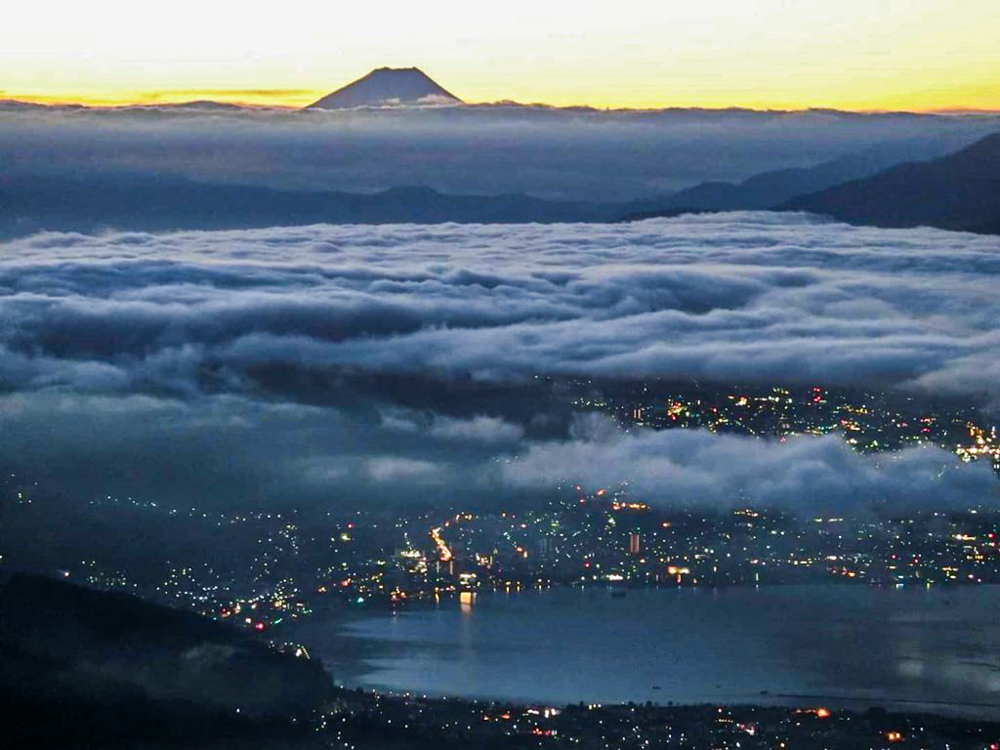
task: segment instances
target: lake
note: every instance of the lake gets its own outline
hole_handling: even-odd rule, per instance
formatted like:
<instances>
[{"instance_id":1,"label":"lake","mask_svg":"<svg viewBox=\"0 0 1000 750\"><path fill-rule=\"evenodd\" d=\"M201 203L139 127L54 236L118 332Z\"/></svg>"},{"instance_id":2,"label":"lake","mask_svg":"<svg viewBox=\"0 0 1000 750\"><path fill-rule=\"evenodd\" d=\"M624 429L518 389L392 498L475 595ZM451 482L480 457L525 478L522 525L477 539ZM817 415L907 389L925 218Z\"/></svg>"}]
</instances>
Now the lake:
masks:
<instances>
[{"instance_id":1,"label":"lake","mask_svg":"<svg viewBox=\"0 0 1000 750\"><path fill-rule=\"evenodd\" d=\"M604 590L559 588L540 592L478 594L472 607L448 599L435 608L365 614L349 618L314 618L296 626L294 635L324 661L341 684L387 690L560 704L572 702L755 703L857 707L872 705L1000 718L1000 587L885 589L840 585L759 588L634 590L619 599Z\"/></svg>"}]
</instances>

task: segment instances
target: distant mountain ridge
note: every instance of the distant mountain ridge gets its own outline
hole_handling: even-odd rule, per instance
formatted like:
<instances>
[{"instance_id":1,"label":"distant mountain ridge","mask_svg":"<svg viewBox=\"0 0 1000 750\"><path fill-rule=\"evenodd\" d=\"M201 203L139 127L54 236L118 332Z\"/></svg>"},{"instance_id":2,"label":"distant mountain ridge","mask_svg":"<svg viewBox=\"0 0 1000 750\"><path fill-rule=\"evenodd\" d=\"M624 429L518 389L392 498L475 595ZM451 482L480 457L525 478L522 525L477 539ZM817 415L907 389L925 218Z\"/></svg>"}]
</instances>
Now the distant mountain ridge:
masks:
<instances>
[{"instance_id":1,"label":"distant mountain ridge","mask_svg":"<svg viewBox=\"0 0 1000 750\"><path fill-rule=\"evenodd\" d=\"M900 164L866 178L852 181L790 200L780 207L785 210L808 211L851 223L898 228L927 226L950 230L1000 234L1000 132L986 137L953 154L928 161Z\"/></svg>"},{"instance_id":2,"label":"distant mountain ridge","mask_svg":"<svg viewBox=\"0 0 1000 750\"><path fill-rule=\"evenodd\" d=\"M716 181L700 183L659 199L649 199L632 202L633 213L628 218L634 219L673 215L683 209L703 211L766 210L774 209L793 199L852 181L872 176L883 170L904 162L921 161L949 154L967 145L972 138L940 137L932 140L922 139L874 148L858 153L845 155L810 167L784 169L762 172L738 183Z\"/></svg>"},{"instance_id":3,"label":"distant mountain ridge","mask_svg":"<svg viewBox=\"0 0 1000 750\"><path fill-rule=\"evenodd\" d=\"M619 205L568 201L551 201L520 194L478 196L444 194L425 186L397 187L369 194L334 191L289 191L257 186L207 184L181 178L151 177L111 173L103 178L80 179L69 176L0 176L0 236L18 236L45 230L91 232L107 229L153 231L254 228L316 224L376 224L399 223L432 224L449 222L494 224L610 221L622 213Z\"/></svg>"},{"instance_id":4,"label":"distant mountain ridge","mask_svg":"<svg viewBox=\"0 0 1000 750\"><path fill-rule=\"evenodd\" d=\"M392 68L384 67L373 70L363 77L325 96L307 107L314 109L341 109L362 107L448 105L463 104L460 99L442 87L418 68Z\"/></svg>"},{"instance_id":5,"label":"distant mountain ridge","mask_svg":"<svg viewBox=\"0 0 1000 750\"><path fill-rule=\"evenodd\" d=\"M516 192L484 195L443 193L426 186L400 186L373 193L295 189L209 182L135 171L104 171L85 178L62 172L0 171L0 238L22 236L45 230L92 232L104 230L170 231L254 228L319 224L558 223L597 223L677 216L684 213L741 210L798 210L829 215L842 220L884 226L933 226L983 232L1000 231L1000 211L997 207L1000 135L992 135L960 150L972 136L964 131L931 138L886 144L809 167L766 171L738 183L704 182L676 193L621 203L546 199ZM950 151L953 155L933 159Z\"/></svg>"}]
</instances>

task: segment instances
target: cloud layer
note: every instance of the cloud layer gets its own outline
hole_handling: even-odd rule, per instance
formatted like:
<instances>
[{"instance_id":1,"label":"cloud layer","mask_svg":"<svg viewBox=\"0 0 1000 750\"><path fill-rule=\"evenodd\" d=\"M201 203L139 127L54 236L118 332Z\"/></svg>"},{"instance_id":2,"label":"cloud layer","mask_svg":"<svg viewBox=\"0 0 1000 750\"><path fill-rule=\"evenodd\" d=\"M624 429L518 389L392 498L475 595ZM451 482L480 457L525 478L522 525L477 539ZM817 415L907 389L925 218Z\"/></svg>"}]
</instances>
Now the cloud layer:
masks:
<instances>
[{"instance_id":1,"label":"cloud layer","mask_svg":"<svg viewBox=\"0 0 1000 750\"><path fill-rule=\"evenodd\" d=\"M752 506L779 508L801 514L861 512L875 508L896 512L914 508L965 508L997 502L995 479L988 466L963 467L955 457L938 448L914 448L891 454L862 456L852 451L838 435L819 438L802 436L780 443L687 430L620 432L603 429L597 435L591 425L585 438L549 442L532 445L519 459L503 466L504 479L515 486L533 488L551 485L554 476L594 489L625 485L638 497L669 507L702 507L724 509Z\"/></svg>"},{"instance_id":2,"label":"cloud layer","mask_svg":"<svg viewBox=\"0 0 1000 750\"><path fill-rule=\"evenodd\" d=\"M946 452L930 448L877 457L860 457L835 438L794 440L782 444L689 431L622 434L605 422L581 423L545 388L546 376L635 380L657 378L908 389L917 398L946 395L987 403L1000 397L995 363L1000 360L1000 248L996 239L938 231L853 228L807 216L746 213L606 225L310 227L213 233L72 235L46 233L0 246L0 458L15 460L70 494L137 494L177 505L351 507L410 502L490 501L499 493L549 491L564 479L604 486L627 480L648 501L728 507L745 501L809 511L886 504L967 505L994 501L995 484L987 466L961 466Z\"/></svg>"},{"instance_id":3,"label":"cloud layer","mask_svg":"<svg viewBox=\"0 0 1000 750\"><path fill-rule=\"evenodd\" d=\"M280 383L294 387L310 378L374 373L513 381L553 375L898 386L963 396L999 396L995 366L1000 352L1000 302L995 293L1000 257L997 239L926 230L884 231L825 223L805 215L729 214L616 225L312 227L215 233L76 235L41 235L0 246L0 381L8 391L60 387L99 392L256 392Z\"/></svg>"}]
</instances>

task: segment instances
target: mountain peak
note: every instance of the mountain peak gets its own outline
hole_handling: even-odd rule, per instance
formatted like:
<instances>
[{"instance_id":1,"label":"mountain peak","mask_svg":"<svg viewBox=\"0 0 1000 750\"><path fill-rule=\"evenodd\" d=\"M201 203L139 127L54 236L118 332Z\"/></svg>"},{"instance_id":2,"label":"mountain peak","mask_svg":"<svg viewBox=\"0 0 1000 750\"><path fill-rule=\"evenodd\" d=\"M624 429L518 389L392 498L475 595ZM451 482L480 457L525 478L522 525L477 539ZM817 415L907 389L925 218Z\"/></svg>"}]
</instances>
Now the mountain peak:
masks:
<instances>
[{"instance_id":1,"label":"mountain peak","mask_svg":"<svg viewBox=\"0 0 1000 750\"><path fill-rule=\"evenodd\" d=\"M308 108L337 109L363 107L453 105L463 103L460 99L442 87L417 67L401 68L382 67L373 70L363 77L339 89L311 104Z\"/></svg>"}]
</instances>

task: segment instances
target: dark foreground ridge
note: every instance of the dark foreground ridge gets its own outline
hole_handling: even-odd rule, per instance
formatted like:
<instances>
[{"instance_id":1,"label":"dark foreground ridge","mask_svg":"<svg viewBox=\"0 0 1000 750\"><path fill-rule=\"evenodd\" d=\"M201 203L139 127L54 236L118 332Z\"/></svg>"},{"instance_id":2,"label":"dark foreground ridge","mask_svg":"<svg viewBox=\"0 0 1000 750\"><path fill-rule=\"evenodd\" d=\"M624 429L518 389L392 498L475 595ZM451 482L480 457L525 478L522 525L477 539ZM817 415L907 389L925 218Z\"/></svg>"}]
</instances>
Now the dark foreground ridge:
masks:
<instances>
[{"instance_id":1,"label":"dark foreground ridge","mask_svg":"<svg viewBox=\"0 0 1000 750\"><path fill-rule=\"evenodd\" d=\"M16 574L0 587L0 703L20 721L5 724L4 734L19 747L132 747L136 742L185 745L234 736L284 737L297 720L332 696L331 680L317 663L283 654L230 628L191 613L165 608L125 594L96 592L46 577Z\"/></svg>"}]
</instances>

